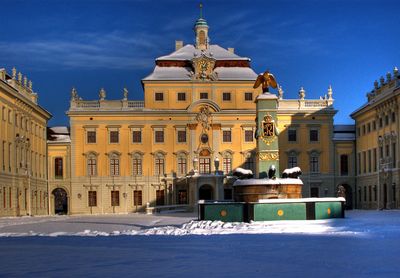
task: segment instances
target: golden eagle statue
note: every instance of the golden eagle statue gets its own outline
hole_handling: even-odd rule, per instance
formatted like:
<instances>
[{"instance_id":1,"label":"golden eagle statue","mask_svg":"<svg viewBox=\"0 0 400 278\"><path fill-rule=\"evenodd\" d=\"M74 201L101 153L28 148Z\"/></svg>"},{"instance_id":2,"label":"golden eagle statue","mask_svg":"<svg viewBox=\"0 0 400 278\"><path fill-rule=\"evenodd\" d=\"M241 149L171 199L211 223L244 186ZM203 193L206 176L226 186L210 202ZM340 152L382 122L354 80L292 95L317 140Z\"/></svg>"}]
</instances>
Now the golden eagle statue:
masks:
<instances>
[{"instance_id":1,"label":"golden eagle statue","mask_svg":"<svg viewBox=\"0 0 400 278\"><path fill-rule=\"evenodd\" d=\"M277 88L277 83L274 76L267 70L263 74L259 74L257 78L253 87L254 89L259 87L261 84L262 86L263 93L265 93L269 92L269 87L276 88Z\"/></svg>"}]
</instances>

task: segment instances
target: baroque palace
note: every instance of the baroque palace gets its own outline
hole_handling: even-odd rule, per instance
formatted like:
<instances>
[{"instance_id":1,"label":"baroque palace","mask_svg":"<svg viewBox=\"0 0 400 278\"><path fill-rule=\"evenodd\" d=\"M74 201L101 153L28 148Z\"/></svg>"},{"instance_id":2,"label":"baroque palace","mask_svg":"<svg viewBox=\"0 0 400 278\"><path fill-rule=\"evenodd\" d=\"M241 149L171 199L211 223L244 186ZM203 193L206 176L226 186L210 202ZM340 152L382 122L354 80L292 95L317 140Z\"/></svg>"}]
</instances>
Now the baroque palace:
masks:
<instances>
[{"instance_id":1,"label":"baroque palace","mask_svg":"<svg viewBox=\"0 0 400 278\"><path fill-rule=\"evenodd\" d=\"M320 99L306 99L306 91L301 87L297 99L285 99L282 87L278 86L276 103L277 129L279 148L274 156L266 158L256 151L256 101L262 90L253 88L257 75L251 67L249 58L237 55L234 50L209 43L208 24L201 16L194 24L195 45L175 41L175 52L156 59L154 71L142 79L144 101L128 100L128 90L123 90L122 99L108 100L105 88L100 90L97 100L84 100L80 98L76 89L72 89L70 107L67 113L71 126L47 128L47 145L45 131L50 114L37 104L37 97L28 81L14 70L11 76L0 70L0 110L1 114L0 157L0 215L79 214L127 213L157 208L195 208L198 200L232 200L233 169L239 167L252 170L257 177L256 164L261 159L275 160L280 169L298 166L303 170L303 196L320 197L336 196L339 190L346 195L347 208L396 208L400 206L397 167L398 123L397 96L399 85L397 70L382 80L368 96L368 103L352 114L357 125L334 125L333 92L331 86Z\"/></svg>"}]
</instances>

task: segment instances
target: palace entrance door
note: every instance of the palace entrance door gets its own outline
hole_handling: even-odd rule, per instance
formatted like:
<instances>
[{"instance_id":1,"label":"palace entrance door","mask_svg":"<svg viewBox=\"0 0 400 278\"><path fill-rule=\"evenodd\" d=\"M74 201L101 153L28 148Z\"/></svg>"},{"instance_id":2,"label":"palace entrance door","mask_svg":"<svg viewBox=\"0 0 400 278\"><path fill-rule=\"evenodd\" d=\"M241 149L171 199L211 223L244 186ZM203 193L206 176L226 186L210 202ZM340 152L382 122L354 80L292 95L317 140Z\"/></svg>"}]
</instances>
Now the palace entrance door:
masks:
<instances>
[{"instance_id":1,"label":"palace entrance door","mask_svg":"<svg viewBox=\"0 0 400 278\"><path fill-rule=\"evenodd\" d=\"M54 213L57 214L68 214L68 202L67 193L64 189L60 188L55 188L52 193L54 196Z\"/></svg>"}]
</instances>

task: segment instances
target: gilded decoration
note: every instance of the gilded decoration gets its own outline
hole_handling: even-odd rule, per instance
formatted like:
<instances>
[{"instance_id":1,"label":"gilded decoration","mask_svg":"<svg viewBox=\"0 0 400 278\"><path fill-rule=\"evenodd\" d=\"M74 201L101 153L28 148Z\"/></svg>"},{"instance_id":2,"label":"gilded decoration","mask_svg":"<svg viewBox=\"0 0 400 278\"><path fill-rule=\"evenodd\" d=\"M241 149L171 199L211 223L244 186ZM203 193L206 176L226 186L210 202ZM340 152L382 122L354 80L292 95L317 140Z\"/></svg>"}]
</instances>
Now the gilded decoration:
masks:
<instances>
[{"instance_id":1,"label":"gilded decoration","mask_svg":"<svg viewBox=\"0 0 400 278\"><path fill-rule=\"evenodd\" d=\"M274 160L279 160L279 152L277 151L275 152L259 153L259 160L265 160L269 161Z\"/></svg>"},{"instance_id":2,"label":"gilded decoration","mask_svg":"<svg viewBox=\"0 0 400 278\"><path fill-rule=\"evenodd\" d=\"M264 93L269 93L269 87L276 88L277 88L278 85L275 78L273 74L271 74L268 70L263 73L264 74L259 74L257 78L253 87L255 89L259 87L261 84L263 92Z\"/></svg>"},{"instance_id":3,"label":"gilded decoration","mask_svg":"<svg viewBox=\"0 0 400 278\"><path fill-rule=\"evenodd\" d=\"M193 67L195 72L194 73L194 79L201 80L215 80L216 78L213 71L215 64L215 59L209 57L203 54L199 57L196 57L192 59Z\"/></svg>"},{"instance_id":4,"label":"gilded decoration","mask_svg":"<svg viewBox=\"0 0 400 278\"><path fill-rule=\"evenodd\" d=\"M202 126L203 130L209 130L211 125L211 110L210 112L209 106L204 106L200 108L200 112L196 115L196 121Z\"/></svg>"},{"instance_id":5,"label":"gilded decoration","mask_svg":"<svg viewBox=\"0 0 400 278\"><path fill-rule=\"evenodd\" d=\"M276 138L276 129L275 122L270 114L266 114L268 115L265 115L263 120L261 124L262 128L262 134L261 139L269 146Z\"/></svg>"}]
</instances>

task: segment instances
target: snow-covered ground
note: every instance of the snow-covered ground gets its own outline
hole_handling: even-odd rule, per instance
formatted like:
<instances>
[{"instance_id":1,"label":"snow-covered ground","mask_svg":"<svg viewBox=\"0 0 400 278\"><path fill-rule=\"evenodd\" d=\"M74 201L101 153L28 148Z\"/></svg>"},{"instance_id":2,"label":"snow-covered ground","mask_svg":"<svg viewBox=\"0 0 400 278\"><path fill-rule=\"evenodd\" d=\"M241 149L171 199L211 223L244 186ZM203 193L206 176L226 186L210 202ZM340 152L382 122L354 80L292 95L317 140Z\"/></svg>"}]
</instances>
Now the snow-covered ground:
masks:
<instances>
[{"instance_id":1,"label":"snow-covered ground","mask_svg":"<svg viewBox=\"0 0 400 278\"><path fill-rule=\"evenodd\" d=\"M241 223L229 223L202 221L193 221L197 216L188 214L173 214L152 216L139 214L104 216L71 216L4 218L0 219L0 276L61 277L89 276L96 277L108 277L122 275L130 277L327 277L400 277L400 211L347 211L345 219L310 221L288 221Z\"/></svg>"}]
</instances>

